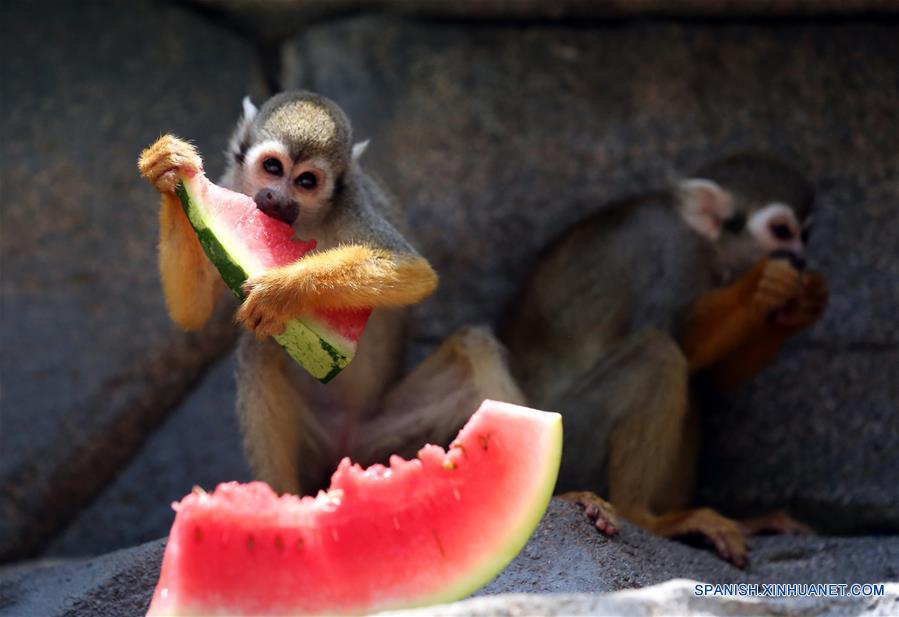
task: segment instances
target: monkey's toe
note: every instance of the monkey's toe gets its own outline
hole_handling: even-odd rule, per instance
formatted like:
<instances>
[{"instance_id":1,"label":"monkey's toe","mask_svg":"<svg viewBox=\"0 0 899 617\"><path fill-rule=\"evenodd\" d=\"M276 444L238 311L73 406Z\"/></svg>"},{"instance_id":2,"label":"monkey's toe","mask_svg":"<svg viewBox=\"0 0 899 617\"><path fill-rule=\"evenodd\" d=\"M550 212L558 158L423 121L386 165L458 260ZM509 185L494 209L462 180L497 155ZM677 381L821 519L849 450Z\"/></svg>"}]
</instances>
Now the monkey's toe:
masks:
<instances>
[{"instance_id":1,"label":"monkey's toe","mask_svg":"<svg viewBox=\"0 0 899 617\"><path fill-rule=\"evenodd\" d=\"M566 493L558 496L559 498L571 501L583 507L587 517L600 532L607 536L612 537L618 534L617 519L617 514L613 505L592 492L586 491L579 491Z\"/></svg>"}]
</instances>

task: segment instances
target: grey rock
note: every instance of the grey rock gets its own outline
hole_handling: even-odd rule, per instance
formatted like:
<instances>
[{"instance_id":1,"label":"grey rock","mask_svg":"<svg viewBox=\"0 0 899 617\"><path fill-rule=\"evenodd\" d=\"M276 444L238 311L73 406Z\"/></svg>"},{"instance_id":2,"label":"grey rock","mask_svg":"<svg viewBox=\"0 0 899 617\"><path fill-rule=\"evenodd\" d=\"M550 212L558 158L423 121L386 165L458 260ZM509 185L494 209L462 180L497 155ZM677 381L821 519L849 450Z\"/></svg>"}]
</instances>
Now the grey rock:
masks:
<instances>
[{"instance_id":1,"label":"grey rock","mask_svg":"<svg viewBox=\"0 0 899 617\"><path fill-rule=\"evenodd\" d=\"M23 565L0 571L0 615L11 617L45 617L80 616L111 617L139 616L145 614L157 580L165 544L162 539L140 546L115 552L95 559Z\"/></svg>"},{"instance_id":2,"label":"grey rock","mask_svg":"<svg viewBox=\"0 0 899 617\"><path fill-rule=\"evenodd\" d=\"M570 20L673 16L767 16L883 14L899 13L899 7L890 0L741 0L725 2L718 0L588 0L427 0L333 0L314 2L306 0L282 0L266 3L255 0L187 0L187 4L193 4L227 20L235 27L265 42L273 42L296 33L312 24L364 12L419 16L435 19L498 20Z\"/></svg>"},{"instance_id":3,"label":"grey rock","mask_svg":"<svg viewBox=\"0 0 899 617\"><path fill-rule=\"evenodd\" d=\"M743 393L705 417L705 431L709 436L700 466L700 502L731 511L753 514L788 506L794 517L814 522L819 531L830 533L879 532L899 530L899 497L897 493L897 402L899 398L899 349L845 349L810 337L789 349L777 366L749 384Z\"/></svg>"},{"instance_id":4,"label":"grey rock","mask_svg":"<svg viewBox=\"0 0 899 617\"><path fill-rule=\"evenodd\" d=\"M527 615L532 614L741 614L822 615L860 613L864 609L875 615L896 614L897 592L895 583L882 598L785 599L758 601L751 599L694 598L691 583L678 583L621 596L604 593L660 584L671 579L685 577L709 583L872 583L894 580L899 576L899 537L824 538L806 537L760 537L752 539L752 556L748 570L740 571L705 551L647 534L624 522L619 536L610 540L594 530L577 506L554 499L533 537L511 565L472 600L443 607L433 607L409 614ZM21 617L140 615L145 611L158 577L164 542L160 540L90 560L48 565L23 565L0 572L0 614Z\"/></svg>"},{"instance_id":5,"label":"grey rock","mask_svg":"<svg viewBox=\"0 0 899 617\"><path fill-rule=\"evenodd\" d=\"M899 123L899 26L889 21L746 23L734 21L593 23L576 27L530 23L426 22L369 16L315 26L293 40L285 52L284 85L319 90L344 106L355 123L358 139L373 138L364 160L410 208L417 241L442 276L439 292L418 309L414 363L457 326L485 321L496 324L546 242L611 198L655 188L721 153L758 148L792 160L810 177L820 196L809 258L831 282L832 302L825 319L790 345L764 377L708 422L703 497L731 514L750 513L774 505L795 509L824 531L899 530L899 426L895 385L899 380L899 323L894 316L899 300L899 163L894 152Z\"/></svg>"},{"instance_id":6,"label":"grey rock","mask_svg":"<svg viewBox=\"0 0 899 617\"><path fill-rule=\"evenodd\" d=\"M406 617L439 617L464 616L469 617L592 616L606 615L624 617L667 615L706 615L751 617L782 616L835 617L847 615L868 615L891 616L899 612L899 583L884 584L883 595L872 597L813 597L793 598L698 596L694 593L699 582L677 578L669 582L638 590L630 590L604 594L512 594L476 598L451 604L379 614L383 616Z\"/></svg>"},{"instance_id":7,"label":"grey rock","mask_svg":"<svg viewBox=\"0 0 899 617\"><path fill-rule=\"evenodd\" d=\"M52 532L110 479L119 465L133 454L147 433L196 380L205 366L230 346L234 333L226 309L207 331L186 336L169 323L163 306L156 265L158 196L138 175L135 162L140 151L167 130L195 139L213 174L222 169L220 152L240 108L240 97L260 86L251 47L174 6L146 2L110 3L3 2L0 53L4 92L0 162L3 178L0 299L2 308L0 372L3 390L0 471L0 561L34 553Z\"/></svg>"},{"instance_id":8,"label":"grey rock","mask_svg":"<svg viewBox=\"0 0 899 617\"><path fill-rule=\"evenodd\" d=\"M170 503L182 499L195 485L211 491L219 482L234 481L246 482L253 479L243 455L234 407L235 391L233 354L212 368L191 394L148 439L134 458L88 507L84 508L60 536L54 539L44 553L45 557L80 557L100 554L143 543L167 535L175 516Z\"/></svg>"}]
</instances>

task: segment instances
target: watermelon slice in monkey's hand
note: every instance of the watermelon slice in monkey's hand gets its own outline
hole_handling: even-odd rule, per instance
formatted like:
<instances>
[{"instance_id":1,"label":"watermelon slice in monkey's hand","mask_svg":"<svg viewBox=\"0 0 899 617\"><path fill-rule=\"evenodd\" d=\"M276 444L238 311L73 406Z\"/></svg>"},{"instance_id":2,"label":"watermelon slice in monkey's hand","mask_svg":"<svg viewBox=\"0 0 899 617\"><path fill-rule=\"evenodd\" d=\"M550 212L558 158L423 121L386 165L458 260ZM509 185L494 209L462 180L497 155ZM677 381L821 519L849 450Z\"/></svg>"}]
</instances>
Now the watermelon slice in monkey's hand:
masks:
<instances>
[{"instance_id":1,"label":"watermelon slice in monkey's hand","mask_svg":"<svg viewBox=\"0 0 899 617\"><path fill-rule=\"evenodd\" d=\"M248 278L256 276L271 268L294 263L315 247L315 241L296 240L291 226L260 211L251 197L218 186L208 180L201 171L191 176L182 172L176 192L206 254L219 271L228 286L240 299L245 298L241 286ZM326 383L347 366L355 354L358 342L372 309L359 310L320 310L289 321L283 333L274 337L297 362L316 378Z\"/></svg>"},{"instance_id":2,"label":"watermelon slice in monkey's hand","mask_svg":"<svg viewBox=\"0 0 899 617\"><path fill-rule=\"evenodd\" d=\"M149 616L355 614L453 601L472 593L503 569L526 543L549 504L561 461L562 423L560 415L487 400L469 420L448 451L428 444L410 462L393 455L388 468L377 464L364 470L344 458L332 478L330 490L315 497L277 496L265 483L222 484L211 494L197 490L174 505L176 515L165 550L160 576L149 610Z\"/></svg>"}]
</instances>

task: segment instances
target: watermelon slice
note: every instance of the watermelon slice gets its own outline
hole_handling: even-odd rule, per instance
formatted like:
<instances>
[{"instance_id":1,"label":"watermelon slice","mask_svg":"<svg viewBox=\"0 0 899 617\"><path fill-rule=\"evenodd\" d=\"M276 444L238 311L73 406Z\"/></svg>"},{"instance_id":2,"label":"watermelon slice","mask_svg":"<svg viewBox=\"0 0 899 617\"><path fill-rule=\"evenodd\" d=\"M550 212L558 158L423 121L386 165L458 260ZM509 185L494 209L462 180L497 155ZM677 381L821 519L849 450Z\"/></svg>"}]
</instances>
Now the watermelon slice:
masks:
<instances>
[{"instance_id":1,"label":"watermelon slice","mask_svg":"<svg viewBox=\"0 0 899 617\"><path fill-rule=\"evenodd\" d=\"M208 180L201 171L192 175L183 173L176 190L186 213L207 255L219 271L228 286L242 300L244 296L241 286L249 277L256 276L271 268L295 262L316 246L315 241L296 240L291 226L259 211L251 197L218 186ZM318 311L287 322L285 333L274 337L300 365L316 378L326 383L347 366L355 354L359 340L372 309L348 311Z\"/></svg>"},{"instance_id":2,"label":"watermelon slice","mask_svg":"<svg viewBox=\"0 0 899 617\"><path fill-rule=\"evenodd\" d=\"M448 450L428 444L410 462L393 455L388 468L377 464L365 470L344 458L333 476L330 489L316 497L278 496L264 483L221 484L210 494L197 490L173 505L176 514L148 615L248 615L355 614L450 601L464 597L490 580L519 553L547 508L555 483L561 458L562 424L560 415L487 400L471 418Z\"/></svg>"}]
</instances>

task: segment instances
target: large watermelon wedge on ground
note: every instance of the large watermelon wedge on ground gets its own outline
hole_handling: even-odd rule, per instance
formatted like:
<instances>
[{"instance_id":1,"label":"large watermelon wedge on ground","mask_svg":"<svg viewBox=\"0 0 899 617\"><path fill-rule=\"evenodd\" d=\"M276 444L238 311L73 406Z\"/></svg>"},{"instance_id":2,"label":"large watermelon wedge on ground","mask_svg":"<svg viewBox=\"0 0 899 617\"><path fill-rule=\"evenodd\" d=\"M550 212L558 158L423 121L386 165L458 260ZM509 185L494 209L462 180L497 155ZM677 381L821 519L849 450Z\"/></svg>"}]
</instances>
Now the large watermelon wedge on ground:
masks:
<instances>
[{"instance_id":1,"label":"large watermelon wedge on ground","mask_svg":"<svg viewBox=\"0 0 899 617\"><path fill-rule=\"evenodd\" d=\"M229 287L239 298L243 299L242 285L249 277L258 275L271 268L295 262L315 247L315 241L296 240L291 226L261 212L251 197L215 185L202 172L191 175L183 174L176 190L186 213L206 253ZM352 359L371 310L357 311L320 311L289 321L283 334L274 337L308 372L321 381L327 382L339 373Z\"/></svg>"},{"instance_id":2,"label":"large watermelon wedge on ground","mask_svg":"<svg viewBox=\"0 0 899 617\"><path fill-rule=\"evenodd\" d=\"M148 615L252 615L355 614L450 601L469 595L496 575L522 548L547 508L555 484L561 458L562 424L560 415L487 400L459 433L449 450L428 444L411 462L392 456L389 467L377 465L363 469L344 458L333 476L330 489L316 497L276 496L265 483L222 484L211 494L197 490L173 506L177 512Z\"/></svg>"}]
</instances>

